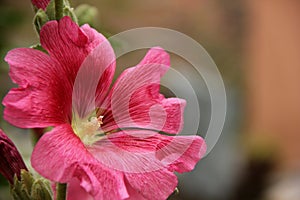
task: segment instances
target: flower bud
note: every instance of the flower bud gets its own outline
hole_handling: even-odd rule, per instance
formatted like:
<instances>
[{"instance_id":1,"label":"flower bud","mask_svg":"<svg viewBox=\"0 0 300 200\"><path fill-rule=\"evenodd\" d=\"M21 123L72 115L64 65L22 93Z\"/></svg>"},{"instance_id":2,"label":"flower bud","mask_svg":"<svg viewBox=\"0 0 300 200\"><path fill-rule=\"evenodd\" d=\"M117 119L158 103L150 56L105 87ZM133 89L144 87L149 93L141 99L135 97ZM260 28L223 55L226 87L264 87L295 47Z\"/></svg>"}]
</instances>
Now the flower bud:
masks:
<instances>
[{"instance_id":1,"label":"flower bud","mask_svg":"<svg viewBox=\"0 0 300 200\"><path fill-rule=\"evenodd\" d=\"M0 172L12 185L14 182L14 177L16 174L18 178L20 178L20 174L22 169L28 170L21 156L13 142L9 139L5 133L0 129Z\"/></svg>"},{"instance_id":2,"label":"flower bud","mask_svg":"<svg viewBox=\"0 0 300 200\"><path fill-rule=\"evenodd\" d=\"M41 9L46 10L47 7L50 1L51 0L31 0L32 4L38 9Z\"/></svg>"},{"instance_id":3,"label":"flower bud","mask_svg":"<svg viewBox=\"0 0 300 200\"><path fill-rule=\"evenodd\" d=\"M44 179L40 178L42 179L37 179L34 183L32 187L31 195L31 199L36 200L42 199L43 200L52 200L52 194L50 186L50 183Z\"/></svg>"},{"instance_id":4,"label":"flower bud","mask_svg":"<svg viewBox=\"0 0 300 200\"><path fill-rule=\"evenodd\" d=\"M35 180L30 172L28 172L24 170L22 170L21 174L21 178L20 182L15 176L14 183L14 184L11 188L11 194L13 199L16 200L52 200L52 191L50 186L50 182L42 178L40 178Z\"/></svg>"}]
</instances>

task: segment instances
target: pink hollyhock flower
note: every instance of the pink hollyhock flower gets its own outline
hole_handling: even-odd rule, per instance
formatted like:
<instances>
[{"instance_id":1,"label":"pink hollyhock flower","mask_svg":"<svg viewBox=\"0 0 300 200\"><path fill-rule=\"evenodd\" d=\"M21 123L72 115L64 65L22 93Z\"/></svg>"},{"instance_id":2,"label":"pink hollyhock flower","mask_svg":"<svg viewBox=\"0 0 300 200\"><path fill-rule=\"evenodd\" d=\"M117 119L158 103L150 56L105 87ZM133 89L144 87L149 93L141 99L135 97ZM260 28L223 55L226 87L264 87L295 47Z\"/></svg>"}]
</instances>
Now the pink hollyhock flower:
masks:
<instances>
[{"instance_id":1,"label":"pink hollyhock flower","mask_svg":"<svg viewBox=\"0 0 300 200\"><path fill-rule=\"evenodd\" d=\"M115 69L115 56L112 48L107 40L99 33L87 25L79 27L67 16L58 21L49 21L41 30L40 37L43 48L47 50L49 54L28 48L15 49L9 52L5 59L10 64L10 75L12 80L20 86L11 90L2 102L5 106L4 116L7 121L16 126L23 128L32 128L55 127L49 132L44 134L36 145L31 158L32 165L41 175L55 182L68 183L68 199L84 199L73 192L80 191L84 198L105 199L166 199L174 190L177 184L177 178L173 172L183 173L192 170L204 153L206 148L203 139L198 136L175 136L181 131L183 124L183 112L186 101L176 98L166 98L159 93L159 87L160 79L168 69L170 64L169 55L161 48L152 48L137 66L125 70L109 91ZM161 131L170 135L164 135L157 132Z\"/></svg>"},{"instance_id":2,"label":"pink hollyhock flower","mask_svg":"<svg viewBox=\"0 0 300 200\"><path fill-rule=\"evenodd\" d=\"M16 174L18 178L20 178L20 174L22 169L28 170L19 152L14 144L0 128L0 172L12 185L14 182L14 177Z\"/></svg>"},{"instance_id":3,"label":"pink hollyhock flower","mask_svg":"<svg viewBox=\"0 0 300 200\"><path fill-rule=\"evenodd\" d=\"M47 7L50 2L50 0L31 0L32 4L38 8L39 9L47 10L46 9Z\"/></svg>"}]
</instances>

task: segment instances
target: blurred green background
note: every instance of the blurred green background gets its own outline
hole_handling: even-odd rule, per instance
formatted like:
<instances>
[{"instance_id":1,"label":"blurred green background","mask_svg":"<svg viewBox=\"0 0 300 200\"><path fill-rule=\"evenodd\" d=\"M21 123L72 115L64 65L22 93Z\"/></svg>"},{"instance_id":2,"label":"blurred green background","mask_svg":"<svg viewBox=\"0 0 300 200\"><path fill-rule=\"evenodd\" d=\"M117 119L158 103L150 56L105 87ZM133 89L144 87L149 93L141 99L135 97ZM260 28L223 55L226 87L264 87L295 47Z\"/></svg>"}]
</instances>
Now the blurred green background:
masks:
<instances>
[{"instance_id":1,"label":"blurred green background","mask_svg":"<svg viewBox=\"0 0 300 200\"><path fill-rule=\"evenodd\" d=\"M232 0L228 1L218 0L172 0L167 1L157 0L89 0L83 1L75 0L70 2L75 7L81 3L86 3L97 7L99 12L93 23L96 29L108 36L133 28L150 26L170 28L186 34L200 43L209 53L216 63L223 77L227 91L228 105L228 111L225 126L221 137L213 151L197 165L196 169L190 173L179 175L179 187L180 193L172 198L182 200L300 200L300 147L299 143L300 113L300 81L299 77L300 73L300 44L299 8L300 2L291 0L285 1L276 0L270 1ZM10 49L18 47L27 47L37 43L38 39L32 25L33 11L29 0L21 1L0 0L0 101L11 87L15 87L8 76L9 66L2 60ZM6 131L16 144L28 164L32 146L30 140L30 131L14 128L4 121L0 115L0 127ZM200 136L207 128L210 116L209 103L209 95L203 82L199 81L199 88L195 89L200 100L201 120L199 130ZM117 75L125 68L136 64L143 55L144 51L132 53L118 59ZM172 55L172 65L184 68L191 67L184 60ZM0 200L7 200L7 182L1 177ZM0 112L3 113L3 106L0 104Z\"/></svg>"}]
</instances>

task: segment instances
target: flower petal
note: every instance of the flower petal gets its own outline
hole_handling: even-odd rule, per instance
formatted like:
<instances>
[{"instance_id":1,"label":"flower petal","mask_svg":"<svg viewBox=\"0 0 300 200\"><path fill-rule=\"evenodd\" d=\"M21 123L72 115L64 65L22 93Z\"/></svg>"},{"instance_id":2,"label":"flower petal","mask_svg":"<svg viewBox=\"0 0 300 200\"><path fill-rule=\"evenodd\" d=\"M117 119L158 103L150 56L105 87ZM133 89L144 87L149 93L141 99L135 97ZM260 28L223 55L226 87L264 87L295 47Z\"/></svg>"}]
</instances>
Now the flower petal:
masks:
<instances>
[{"instance_id":1,"label":"flower petal","mask_svg":"<svg viewBox=\"0 0 300 200\"><path fill-rule=\"evenodd\" d=\"M80 181L76 178L75 178L68 184L67 191L67 200L94 200L94 199L84 188L80 186Z\"/></svg>"},{"instance_id":2,"label":"flower petal","mask_svg":"<svg viewBox=\"0 0 300 200\"><path fill-rule=\"evenodd\" d=\"M102 35L87 25L85 25L81 28L76 25L69 17L64 17L58 22L52 21L43 26L41 33L41 44L49 53L51 57L59 62L64 70L67 77L72 81L69 82L75 83L75 91L73 94L73 105L79 113L79 116L85 115L90 109L91 101L93 105L102 102L107 93L114 75L115 67L115 57L113 49L107 39ZM88 100L84 103L80 102L83 100Z\"/></svg>"},{"instance_id":3,"label":"flower petal","mask_svg":"<svg viewBox=\"0 0 300 200\"><path fill-rule=\"evenodd\" d=\"M175 189L177 185L177 178L175 174L169 171L164 169L165 170L161 170L145 173L126 173L125 175L127 182L127 186L130 197L129 199L132 200L151 199L160 200L164 200L168 198L172 193Z\"/></svg>"},{"instance_id":4,"label":"flower petal","mask_svg":"<svg viewBox=\"0 0 300 200\"><path fill-rule=\"evenodd\" d=\"M51 57L55 58L66 70L72 70L77 71L81 64L84 59L88 53L88 44L89 40L86 34L68 17L65 17L58 21L51 21L45 24L42 28L40 34L40 38L42 46L47 50ZM69 68L73 65L73 69Z\"/></svg>"},{"instance_id":5,"label":"flower petal","mask_svg":"<svg viewBox=\"0 0 300 200\"><path fill-rule=\"evenodd\" d=\"M201 137L197 136L176 136L172 138L166 136L158 146L156 154L156 157L167 166L170 171L175 171L181 173L188 172L193 170L198 161L205 155L206 149L206 143Z\"/></svg>"},{"instance_id":6,"label":"flower petal","mask_svg":"<svg viewBox=\"0 0 300 200\"><path fill-rule=\"evenodd\" d=\"M128 197L127 191L124 182L122 173L109 169L102 165L89 153L84 145L76 135L74 134L70 125L65 124L57 127L45 134L39 141L34 149L31 159L32 165L36 171L40 173L43 176L55 182L67 183L71 182L75 177L80 181L80 185L89 193L97 199L119 199L123 199Z\"/></svg>"},{"instance_id":7,"label":"flower petal","mask_svg":"<svg viewBox=\"0 0 300 200\"><path fill-rule=\"evenodd\" d=\"M70 180L75 169L72 169L72 171L67 171L74 163L79 162L83 163L89 160L92 160L92 156L86 151L84 145L80 140L73 132L70 125L65 124L56 127L51 131L43 135L38 142L33 151L31 159L32 165L40 174L49 179L58 182L66 182Z\"/></svg>"},{"instance_id":8,"label":"flower petal","mask_svg":"<svg viewBox=\"0 0 300 200\"><path fill-rule=\"evenodd\" d=\"M7 121L16 126L23 128L43 127L56 125L67 121L70 108L66 106L67 99L68 93L68 86L67 82L63 80L63 76L60 75L59 66L47 55L40 51L28 48L21 48L12 50L6 55L5 59L10 66L10 76L15 83L19 84L20 88L12 89L3 100L3 105L5 106L4 117Z\"/></svg>"},{"instance_id":9,"label":"flower petal","mask_svg":"<svg viewBox=\"0 0 300 200\"><path fill-rule=\"evenodd\" d=\"M95 47L99 46L102 42L107 41L105 37L87 25L86 25L81 28L75 23L71 19L71 18L67 16L58 21L51 21L45 24L42 29L40 34L41 42L42 46L48 51L51 57L59 62L62 66L62 68L72 77L71 81L75 79L77 72L83 62L87 56Z\"/></svg>"},{"instance_id":10,"label":"flower petal","mask_svg":"<svg viewBox=\"0 0 300 200\"><path fill-rule=\"evenodd\" d=\"M204 154L206 148L204 140L198 136L170 136L162 135L152 131L142 130L123 130L123 131L111 134L102 139L89 148L89 150L100 163L106 167L127 173L142 173L160 170L166 168L171 171L184 172L191 171Z\"/></svg>"},{"instance_id":11,"label":"flower petal","mask_svg":"<svg viewBox=\"0 0 300 200\"><path fill-rule=\"evenodd\" d=\"M16 49L9 52L5 59L10 64L10 76L15 83L19 84L20 88L11 90L2 103L6 106L5 113L5 119L14 125L23 128L29 128L53 126L71 121L72 115L72 95L74 82L82 77L77 78L78 71L81 66L89 72L89 75L95 71L95 78L89 80L94 80L89 82L94 84L95 79L98 81L94 87L98 90L92 95L84 89L91 85L85 82L85 87L81 90L80 97L86 97L81 99L86 100L88 95L92 100L102 101L108 91L115 69L115 57L112 49L107 40L93 29L86 25L80 28L68 17L64 17L59 22L55 21L50 21L42 28L41 35L41 42L50 55L48 55L39 51L27 48ZM79 109L88 111L87 106ZM79 101L79 105L90 105L88 104L82 104ZM85 79L92 76L86 76Z\"/></svg>"},{"instance_id":12,"label":"flower petal","mask_svg":"<svg viewBox=\"0 0 300 200\"><path fill-rule=\"evenodd\" d=\"M94 146L89 148L89 150L102 165L117 171L125 172L125 181L130 200L157 199L165 199L174 191L177 184L177 179L173 172L176 171L182 173L182 172L191 171L202 156L204 155L206 147L203 139L198 136L167 136L156 133L152 131L138 130L128 130L110 134L96 143Z\"/></svg>"},{"instance_id":13,"label":"flower petal","mask_svg":"<svg viewBox=\"0 0 300 200\"><path fill-rule=\"evenodd\" d=\"M92 28L87 24L81 27L81 29L85 32L89 39L89 48L93 50L90 57L93 55L99 56L97 60L98 62L94 62L96 67L101 67L102 69L103 74L102 74L97 87L96 98L96 102L97 106L101 105L103 102L107 94L113 79L115 71L116 64L116 60L115 56L114 51L108 40L102 35ZM99 58L104 59L100 62L99 62Z\"/></svg>"},{"instance_id":14,"label":"flower petal","mask_svg":"<svg viewBox=\"0 0 300 200\"><path fill-rule=\"evenodd\" d=\"M100 44L93 49L87 56L83 62L78 72L74 83L73 94L72 100L73 108L80 117L83 118L96 109L98 106L104 99L111 83L113 77L115 66L115 56L112 48L109 42L106 40Z\"/></svg>"},{"instance_id":15,"label":"flower petal","mask_svg":"<svg viewBox=\"0 0 300 200\"><path fill-rule=\"evenodd\" d=\"M175 98L165 99L163 95L159 94L159 87L160 79L168 69L170 64L169 55L162 49L157 47L150 50L140 64L135 67L125 70L118 79L113 87L105 105L103 107L106 109L102 115L104 115L103 124L104 122L103 129L108 131L117 128L134 127L150 129L172 133L177 133L181 131L183 124L183 112L185 105L185 100Z\"/></svg>"},{"instance_id":16,"label":"flower petal","mask_svg":"<svg viewBox=\"0 0 300 200\"><path fill-rule=\"evenodd\" d=\"M130 136L123 132L114 133L109 136L103 138L89 148L90 153L97 159L99 163L108 168L123 172L134 173L142 173L161 169L165 167L155 156L155 142L158 142L150 139L153 138L142 139L138 137L134 138L134 139ZM135 131L130 134L141 134L141 131ZM145 134L153 134L153 132L148 131L147 133L143 132Z\"/></svg>"}]
</instances>

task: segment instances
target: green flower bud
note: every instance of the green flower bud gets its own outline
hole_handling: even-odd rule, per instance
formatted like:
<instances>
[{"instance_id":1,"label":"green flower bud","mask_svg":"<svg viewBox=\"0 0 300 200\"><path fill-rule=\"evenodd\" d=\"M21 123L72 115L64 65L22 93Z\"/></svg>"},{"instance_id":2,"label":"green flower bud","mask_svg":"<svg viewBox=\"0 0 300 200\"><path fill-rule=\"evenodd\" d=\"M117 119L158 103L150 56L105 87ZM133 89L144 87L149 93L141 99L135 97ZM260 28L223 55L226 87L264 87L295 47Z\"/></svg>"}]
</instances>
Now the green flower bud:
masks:
<instances>
[{"instance_id":1,"label":"green flower bud","mask_svg":"<svg viewBox=\"0 0 300 200\"><path fill-rule=\"evenodd\" d=\"M31 194L31 189L34 182L35 181L31 173L25 170L22 170L21 173L21 181L20 181L22 186L20 186L24 188L23 189L27 191L30 196Z\"/></svg>"},{"instance_id":2,"label":"green flower bud","mask_svg":"<svg viewBox=\"0 0 300 200\"><path fill-rule=\"evenodd\" d=\"M14 200L52 200L52 196L53 196L49 181L45 180L46 179L40 178L35 180L31 173L27 171L23 170L22 169L21 176L21 180L19 181L16 175L14 179L14 183L11 187L11 195L13 199Z\"/></svg>"},{"instance_id":3,"label":"green flower bud","mask_svg":"<svg viewBox=\"0 0 300 200\"><path fill-rule=\"evenodd\" d=\"M27 190L27 186L22 183L22 181L19 181L16 175L14 178L14 183L11 187L11 194L14 200L30 200L30 191ZM23 179L22 174L21 175L21 179Z\"/></svg>"},{"instance_id":4,"label":"green flower bud","mask_svg":"<svg viewBox=\"0 0 300 200\"><path fill-rule=\"evenodd\" d=\"M50 187L50 183L47 181L43 179L37 179L32 186L31 192L32 190L31 199L34 200L52 200L52 193Z\"/></svg>"},{"instance_id":5,"label":"green flower bud","mask_svg":"<svg viewBox=\"0 0 300 200\"><path fill-rule=\"evenodd\" d=\"M98 14L98 12L97 8L86 4L81 4L83 5L79 5L75 10L75 13L78 18L78 24L81 25L85 24L89 24L93 26L94 25L94 21L96 18Z\"/></svg>"}]
</instances>

